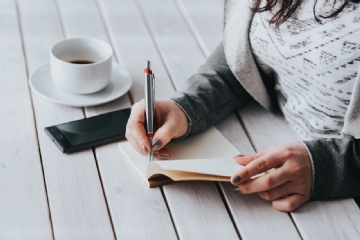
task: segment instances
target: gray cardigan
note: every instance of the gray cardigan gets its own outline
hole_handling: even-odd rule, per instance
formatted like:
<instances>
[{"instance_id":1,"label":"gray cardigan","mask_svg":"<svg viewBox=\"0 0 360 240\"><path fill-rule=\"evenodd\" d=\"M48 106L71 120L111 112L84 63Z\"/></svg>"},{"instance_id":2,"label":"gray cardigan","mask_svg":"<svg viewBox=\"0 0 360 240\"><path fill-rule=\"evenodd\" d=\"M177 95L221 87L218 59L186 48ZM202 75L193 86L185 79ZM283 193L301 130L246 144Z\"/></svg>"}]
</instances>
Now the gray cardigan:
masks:
<instances>
[{"instance_id":1,"label":"gray cardigan","mask_svg":"<svg viewBox=\"0 0 360 240\"><path fill-rule=\"evenodd\" d=\"M224 41L199 69L197 73L189 79L182 90L176 93L172 99L176 104L182 108L189 118L189 134L193 134L203 130L215 123L250 101L254 100L258 102L265 108L269 110L275 109L276 104L273 80L262 77L253 58L250 47L248 35L252 14L250 8L254 2L253 0L232 0L225 2L224 27ZM311 199L323 199L353 197L360 197L360 75L359 69L348 110L345 116L345 120L341 139L324 139L304 142L308 149L313 166L313 182Z\"/></svg>"}]
</instances>

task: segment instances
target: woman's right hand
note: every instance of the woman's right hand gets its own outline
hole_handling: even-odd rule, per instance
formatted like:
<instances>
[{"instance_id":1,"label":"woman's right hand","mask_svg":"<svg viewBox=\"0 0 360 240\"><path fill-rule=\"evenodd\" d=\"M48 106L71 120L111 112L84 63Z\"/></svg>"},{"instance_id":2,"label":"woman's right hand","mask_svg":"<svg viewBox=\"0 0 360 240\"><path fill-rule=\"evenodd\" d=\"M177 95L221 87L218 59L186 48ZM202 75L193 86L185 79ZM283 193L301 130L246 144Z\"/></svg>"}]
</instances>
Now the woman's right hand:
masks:
<instances>
[{"instance_id":1,"label":"woman's right hand","mask_svg":"<svg viewBox=\"0 0 360 240\"><path fill-rule=\"evenodd\" d=\"M188 129L188 119L184 112L173 102L169 100L155 100L154 125L155 133L153 138L152 145L153 151L159 150L168 143L171 139L180 137L187 133ZM141 100L133 105L126 129L126 138L139 153L143 155L148 155L150 148L150 143L147 136L146 131L145 101Z\"/></svg>"}]
</instances>

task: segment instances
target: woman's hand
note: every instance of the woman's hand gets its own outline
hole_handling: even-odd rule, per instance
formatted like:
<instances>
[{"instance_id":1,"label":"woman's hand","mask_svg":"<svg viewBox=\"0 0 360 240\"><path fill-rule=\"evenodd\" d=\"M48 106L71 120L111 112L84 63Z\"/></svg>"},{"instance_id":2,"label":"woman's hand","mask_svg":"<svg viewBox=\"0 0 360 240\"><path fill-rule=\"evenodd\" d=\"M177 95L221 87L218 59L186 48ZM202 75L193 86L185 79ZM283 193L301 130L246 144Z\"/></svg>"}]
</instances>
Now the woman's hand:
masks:
<instances>
[{"instance_id":1,"label":"woman's hand","mask_svg":"<svg viewBox=\"0 0 360 240\"><path fill-rule=\"evenodd\" d=\"M238 191L242 194L258 193L261 198L272 202L273 207L278 210L287 212L292 211L307 201L310 197L312 182L312 168L309 156L307 150L301 142L294 143L277 146L255 154L244 156L236 156L235 158L238 163L245 166L239 172L232 176L231 180L232 184L238 187ZM251 177L266 172L266 174L252 180ZM268 173L265 171L275 168L275 170Z\"/></svg>"},{"instance_id":2,"label":"woman's hand","mask_svg":"<svg viewBox=\"0 0 360 240\"><path fill-rule=\"evenodd\" d=\"M155 136L154 134L152 146L153 150L158 150L168 143L171 139L183 136L188 130L188 119L184 112L174 103L169 100L157 100L155 103L154 122ZM138 152L144 155L148 155L150 148L150 144L146 132L145 100L141 100L133 105L126 129L126 138Z\"/></svg>"}]
</instances>

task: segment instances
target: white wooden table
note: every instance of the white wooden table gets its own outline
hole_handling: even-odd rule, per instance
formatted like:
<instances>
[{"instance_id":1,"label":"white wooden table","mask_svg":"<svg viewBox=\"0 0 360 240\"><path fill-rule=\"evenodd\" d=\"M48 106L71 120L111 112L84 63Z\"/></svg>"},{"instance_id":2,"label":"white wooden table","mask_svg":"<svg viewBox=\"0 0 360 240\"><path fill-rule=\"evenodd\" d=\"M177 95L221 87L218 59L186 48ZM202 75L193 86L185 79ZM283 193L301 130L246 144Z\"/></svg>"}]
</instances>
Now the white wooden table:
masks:
<instances>
[{"instance_id":1,"label":"white wooden table","mask_svg":"<svg viewBox=\"0 0 360 240\"><path fill-rule=\"evenodd\" d=\"M269 202L264 201L256 195L244 196L234 193L230 184L207 182L177 183L149 190L118 149L115 143L69 155L62 154L44 133L44 127L128 107L143 97L143 68L145 60L150 59L157 76L157 98L168 98L190 76L221 41L223 0L9 0L0 0L0 128L2 135L0 142L0 239L222 239L360 239L360 211L353 199L321 202L310 202L290 214L274 210ZM113 46L116 60L128 69L134 81L131 91L126 95L110 103L95 107L75 108L58 105L43 99L28 89L28 75L40 64L49 60L49 49L56 42L67 37L94 37L108 42ZM296 140L282 117L265 112L258 105L250 105L229 117L215 126L244 154L249 154L273 145Z\"/></svg>"}]
</instances>

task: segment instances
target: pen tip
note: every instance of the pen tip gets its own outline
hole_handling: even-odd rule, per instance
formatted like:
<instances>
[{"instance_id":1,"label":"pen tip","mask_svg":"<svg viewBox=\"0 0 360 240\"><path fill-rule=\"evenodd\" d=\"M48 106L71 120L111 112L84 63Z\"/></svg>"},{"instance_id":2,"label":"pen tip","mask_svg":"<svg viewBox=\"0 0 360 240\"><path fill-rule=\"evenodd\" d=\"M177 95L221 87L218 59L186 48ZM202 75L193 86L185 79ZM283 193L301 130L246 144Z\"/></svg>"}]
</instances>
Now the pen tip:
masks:
<instances>
[{"instance_id":1,"label":"pen tip","mask_svg":"<svg viewBox=\"0 0 360 240\"><path fill-rule=\"evenodd\" d=\"M151 69L151 65L149 60L147 60L146 63L146 68Z\"/></svg>"}]
</instances>

